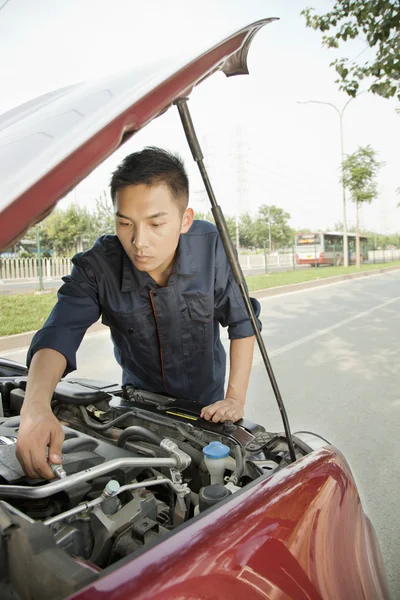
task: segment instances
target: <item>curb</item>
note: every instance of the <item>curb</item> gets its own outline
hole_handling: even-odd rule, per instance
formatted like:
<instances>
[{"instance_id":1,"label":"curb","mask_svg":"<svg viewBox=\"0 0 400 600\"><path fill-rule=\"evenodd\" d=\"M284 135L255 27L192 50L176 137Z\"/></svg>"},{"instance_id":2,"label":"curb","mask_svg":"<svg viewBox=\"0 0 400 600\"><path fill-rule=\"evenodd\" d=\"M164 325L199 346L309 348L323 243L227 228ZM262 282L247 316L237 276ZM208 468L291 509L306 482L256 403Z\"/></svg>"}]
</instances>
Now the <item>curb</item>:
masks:
<instances>
[{"instance_id":1,"label":"curb","mask_svg":"<svg viewBox=\"0 0 400 600\"><path fill-rule=\"evenodd\" d=\"M323 279L275 287L267 289L257 290L249 293L255 298L260 299L307 289L310 289L343 281L361 278L393 271L400 270L400 266L372 270L359 273L355 273L325 278ZM0 337L0 352L21 348L29 346L36 331L30 331L25 333L15 334L10 336ZM86 335L108 329L108 327L102 324L100 320L88 328Z\"/></svg>"}]
</instances>

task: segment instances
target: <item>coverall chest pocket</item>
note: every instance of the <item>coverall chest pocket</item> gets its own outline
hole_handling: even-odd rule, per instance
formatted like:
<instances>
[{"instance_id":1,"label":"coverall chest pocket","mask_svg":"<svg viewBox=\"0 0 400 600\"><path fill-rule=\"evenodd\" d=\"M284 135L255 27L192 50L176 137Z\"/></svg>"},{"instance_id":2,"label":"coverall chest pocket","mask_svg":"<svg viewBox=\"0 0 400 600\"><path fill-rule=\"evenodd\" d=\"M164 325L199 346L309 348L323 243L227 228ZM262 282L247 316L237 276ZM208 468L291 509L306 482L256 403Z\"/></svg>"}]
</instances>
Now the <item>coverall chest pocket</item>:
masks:
<instances>
[{"instance_id":1,"label":"coverall chest pocket","mask_svg":"<svg viewBox=\"0 0 400 600\"><path fill-rule=\"evenodd\" d=\"M186 302L190 319L189 320L189 326L194 347L197 352L208 352L212 350L212 323L213 319L209 296L202 294L197 294L195 297L186 298Z\"/></svg>"},{"instance_id":2,"label":"coverall chest pocket","mask_svg":"<svg viewBox=\"0 0 400 600\"><path fill-rule=\"evenodd\" d=\"M141 337L145 337L149 332L150 324L149 311L143 311L132 313L124 313L112 311L106 311L102 313L102 323L110 327L110 329L116 330L124 336L130 336L138 338Z\"/></svg>"}]
</instances>

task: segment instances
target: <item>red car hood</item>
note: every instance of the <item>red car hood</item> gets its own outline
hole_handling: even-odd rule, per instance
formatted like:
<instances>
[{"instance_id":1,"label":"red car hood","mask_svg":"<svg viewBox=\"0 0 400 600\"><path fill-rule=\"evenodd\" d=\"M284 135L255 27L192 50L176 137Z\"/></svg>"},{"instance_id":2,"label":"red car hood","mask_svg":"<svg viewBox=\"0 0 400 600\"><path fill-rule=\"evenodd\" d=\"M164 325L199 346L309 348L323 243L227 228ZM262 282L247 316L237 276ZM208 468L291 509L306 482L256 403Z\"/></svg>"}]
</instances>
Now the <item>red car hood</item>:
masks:
<instances>
[{"instance_id":1,"label":"red car hood","mask_svg":"<svg viewBox=\"0 0 400 600\"><path fill-rule=\"evenodd\" d=\"M161 61L145 68L137 67L127 72L92 82L81 83L54 91L22 105L0 116L0 252L10 246L31 226L48 214L56 203L120 146L129 137L170 107L175 100L189 95L195 86L215 71L221 70L228 76L248 73L246 61L251 40L259 29L275 19L271 18L255 22L222 38L215 44L194 55L187 54L185 58L178 61Z\"/></svg>"}]
</instances>

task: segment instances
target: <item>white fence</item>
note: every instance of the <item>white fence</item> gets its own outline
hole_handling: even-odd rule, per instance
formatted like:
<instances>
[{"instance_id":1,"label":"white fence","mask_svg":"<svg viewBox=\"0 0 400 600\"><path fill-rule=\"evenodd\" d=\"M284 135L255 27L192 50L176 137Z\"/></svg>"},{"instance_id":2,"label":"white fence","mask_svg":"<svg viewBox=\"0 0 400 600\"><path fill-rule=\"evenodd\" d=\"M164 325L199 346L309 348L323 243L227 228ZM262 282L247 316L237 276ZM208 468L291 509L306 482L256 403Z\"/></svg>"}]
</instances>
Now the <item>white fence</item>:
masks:
<instances>
[{"instance_id":1,"label":"white fence","mask_svg":"<svg viewBox=\"0 0 400 600\"><path fill-rule=\"evenodd\" d=\"M39 275L38 260L34 258L26 258L22 259L0 259L0 280L4 281L8 280L29 279L37 279ZM45 258L41 260L42 268L42 276L47 279L60 278L70 273L72 265L70 258L49 259Z\"/></svg>"},{"instance_id":2,"label":"white fence","mask_svg":"<svg viewBox=\"0 0 400 600\"><path fill-rule=\"evenodd\" d=\"M39 278L38 262L36 258L14 259L0 259L0 281L31 279L35 280ZM42 275L44 279L58 279L70 273L72 266L71 258L44 258L42 261ZM267 266L272 268L289 267L293 267L293 262L295 255L292 251L281 251L268 254L266 254ZM400 260L400 249L384 250L369 251L369 262L374 263L379 263L390 262L396 260ZM265 258L264 254L239 255L241 267L244 271L254 269L265 269Z\"/></svg>"},{"instance_id":3,"label":"white fence","mask_svg":"<svg viewBox=\"0 0 400 600\"><path fill-rule=\"evenodd\" d=\"M292 251L280 251L270 254L244 255L240 255L240 263L243 270L258 269L265 268L265 257L267 262L267 266L272 268L285 267L293 267L293 261L295 261L295 253ZM393 261L400 260L400 249L394 249L392 250L373 250L368 252L368 263L389 263Z\"/></svg>"},{"instance_id":4,"label":"white fence","mask_svg":"<svg viewBox=\"0 0 400 600\"><path fill-rule=\"evenodd\" d=\"M375 262L379 263L384 262L389 262L397 260L400 260L400 249L395 249L391 250L373 250L368 252L368 256L369 262Z\"/></svg>"},{"instance_id":5,"label":"white fence","mask_svg":"<svg viewBox=\"0 0 400 600\"><path fill-rule=\"evenodd\" d=\"M265 258L266 258L268 266L273 267L293 267L293 252L277 252L269 254L267 253L264 257L264 254L246 255L239 255L240 263L243 270L255 269L259 268L260 269L265 268Z\"/></svg>"}]
</instances>

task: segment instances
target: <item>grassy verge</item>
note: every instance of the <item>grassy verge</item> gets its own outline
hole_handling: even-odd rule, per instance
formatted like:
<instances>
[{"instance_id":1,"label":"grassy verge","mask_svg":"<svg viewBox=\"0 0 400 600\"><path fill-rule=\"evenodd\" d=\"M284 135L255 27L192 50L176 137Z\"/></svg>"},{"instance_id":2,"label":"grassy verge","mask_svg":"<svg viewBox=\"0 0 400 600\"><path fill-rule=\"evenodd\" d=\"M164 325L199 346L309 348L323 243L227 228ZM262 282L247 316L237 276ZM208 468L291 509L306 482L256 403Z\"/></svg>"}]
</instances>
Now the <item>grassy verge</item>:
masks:
<instances>
[{"instance_id":1,"label":"grassy verge","mask_svg":"<svg viewBox=\"0 0 400 600\"><path fill-rule=\"evenodd\" d=\"M50 312L56 301L56 292L48 292L44 294L0 295L0 337L40 329ZM321 267L261 275L247 276L246 280L250 291L287 285L352 273L358 271L356 267ZM375 265L363 265L359 271L365 271L391 266L400 266L400 261L391 263Z\"/></svg>"},{"instance_id":2,"label":"grassy verge","mask_svg":"<svg viewBox=\"0 0 400 600\"><path fill-rule=\"evenodd\" d=\"M49 292L42 294L4 295L0 296L0 336L10 335L39 329L43 324L49 314L55 303L57 298L56 292Z\"/></svg>"},{"instance_id":3,"label":"grassy verge","mask_svg":"<svg viewBox=\"0 0 400 600\"><path fill-rule=\"evenodd\" d=\"M359 270L356 266L347 267L326 267L303 269L292 271L277 273L271 273L260 275L256 275L245 277L250 291L270 288L321 279L353 273L379 269L385 267L396 266L400 267L400 261L396 261L391 263L381 264L374 264L362 265Z\"/></svg>"}]
</instances>

